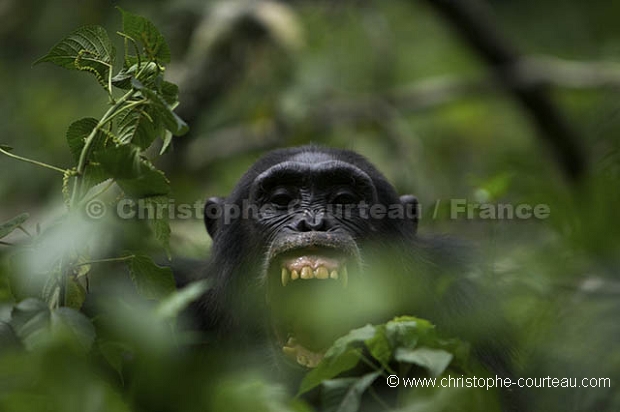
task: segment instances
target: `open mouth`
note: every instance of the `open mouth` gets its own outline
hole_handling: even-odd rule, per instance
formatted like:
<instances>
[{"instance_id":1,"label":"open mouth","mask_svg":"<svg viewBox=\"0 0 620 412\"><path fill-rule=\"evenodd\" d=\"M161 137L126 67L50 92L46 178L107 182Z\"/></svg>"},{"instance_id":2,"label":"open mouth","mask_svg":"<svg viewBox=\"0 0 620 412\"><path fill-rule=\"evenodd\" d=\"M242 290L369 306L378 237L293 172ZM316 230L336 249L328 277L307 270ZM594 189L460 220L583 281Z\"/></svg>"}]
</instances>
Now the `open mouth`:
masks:
<instances>
[{"instance_id":1,"label":"open mouth","mask_svg":"<svg viewBox=\"0 0 620 412\"><path fill-rule=\"evenodd\" d=\"M338 323L338 310L333 308L345 300L349 281L349 269L355 271L359 266L359 253L352 239L339 237L318 232L301 234L272 245L266 267L268 283L268 299L271 312L272 328L278 344L287 358L305 367L314 368L321 360L326 350L340 333L334 325Z\"/></svg>"}]
</instances>

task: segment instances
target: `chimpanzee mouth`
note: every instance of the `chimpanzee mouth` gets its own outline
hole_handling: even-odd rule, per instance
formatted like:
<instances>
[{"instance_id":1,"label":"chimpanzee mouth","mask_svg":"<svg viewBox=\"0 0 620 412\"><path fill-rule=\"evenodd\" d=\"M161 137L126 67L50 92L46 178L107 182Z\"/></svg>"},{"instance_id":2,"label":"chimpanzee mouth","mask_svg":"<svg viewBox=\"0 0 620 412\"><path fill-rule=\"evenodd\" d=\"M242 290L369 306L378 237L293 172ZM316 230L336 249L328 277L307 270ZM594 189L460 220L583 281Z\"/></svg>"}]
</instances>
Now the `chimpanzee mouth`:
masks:
<instances>
[{"instance_id":1,"label":"chimpanzee mouth","mask_svg":"<svg viewBox=\"0 0 620 412\"><path fill-rule=\"evenodd\" d=\"M266 263L268 300L271 313L271 324L277 343L286 357L305 367L315 368L323 357L325 351L338 335L329 325L335 313L326 315L327 307L336 300L341 301L347 293L350 269L355 273L360 266L359 251L352 238L346 235L335 235L322 232L310 232L288 237L271 245Z\"/></svg>"}]
</instances>

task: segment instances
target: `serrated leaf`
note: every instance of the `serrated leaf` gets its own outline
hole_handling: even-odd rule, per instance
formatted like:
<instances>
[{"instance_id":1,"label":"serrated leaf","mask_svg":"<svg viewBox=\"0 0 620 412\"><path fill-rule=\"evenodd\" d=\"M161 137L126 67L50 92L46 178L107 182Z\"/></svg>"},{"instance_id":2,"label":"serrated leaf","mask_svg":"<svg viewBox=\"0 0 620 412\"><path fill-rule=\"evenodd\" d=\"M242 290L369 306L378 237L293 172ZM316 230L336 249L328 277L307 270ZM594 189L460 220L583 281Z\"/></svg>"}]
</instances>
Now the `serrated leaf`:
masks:
<instances>
[{"instance_id":1,"label":"serrated leaf","mask_svg":"<svg viewBox=\"0 0 620 412\"><path fill-rule=\"evenodd\" d=\"M124 10L119 7L117 7L122 14L123 26L123 33L128 36L143 46L145 54L152 60L156 60L163 63L169 63L171 55L167 44L164 38L154 25L147 19L143 17Z\"/></svg>"},{"instance_id":2,"label":"serrated leaf","mask_svg":"<svg viewBox=\"0 0 620 412\"><path fill-rule=\"evenodd\" d=\"M134 179L141 175L142 167L142 163L140 159L138 147L133 145L123 145L119 146L112 146L95 153L95 158L99 163L106 173L116 179Z\"/></svg>"},{"instance_id":3,"label":"serrated leaf","mask_svg":"<svg viewBox=\"0 0 620 412\"><path fill-rule=\"evenodd\" d=\"M174 106L178 101L179 89L177 85L171 82L163 81L160 88L162 97L166 102L169 106Z\"/></svg>"},{"instance_id":4,"label":"serrated leaf","mask_svg":"<svg viewBox=\"0 0 620 412\"><path fill-rule=\"evenodd\" d=\"M327 356L320 362L318 366L310 371L304 378L300 386L298 396L309 391L321 384L325 380L334 378L341 373L351 369L356 366L360 359L361 353L361 349L350 349L336 356L328 358Z\"/></svg>"},{"instance_id":5,"label":"serrated leaf","mask_svg":"<svg viewBox=\"0 0 620 412\"><path fill-rule=\"evenodd\" d=\"M134 198L145 198L155 196L167 195L170 191L170 183L162 171L152 168L147 168L136 179L119 179L117 182L118 184L126 194Z\"/></svg>"},{"instance_id":6,"label":"serrated leaf","mask_svg":"<svg viewBox=\"0 0 620 412\"><path fill-rule=\"evenodd\" d=\"M369 386L380 376L381 372L377 371L362 376L358 378L345 378L323 381L322 402L322 409L326 412L356 412L360 409L362 396Z\"/></svg>"},{"instance_id":7,"label":"serrated leaf","mask_svg":"<svg viewBox=\"0 0 620 412\"><path fill-rule=\"evenodd\" d=\"M176 291L161 301L156 310L158 317L165 320L176 318L186 307L198 298L209 289L210 283L207 279L197 281L193 282L181 289Z\"/></svg>"},{"instance_id":8,"label":"serrated leaf","mask_svg":"<svg viewBox=\"0 0 620 412\"><path fill-rule=\"evenodd\" d=\"M397 348L395 354L395 360L399 362L409 363L417 365L426 369L431 377L438 377L443 373L450 364L453 358L452 354L446 351L439 349L434 349L425 347L421 347L416 349Z\"/></svg>"},{"instance_id":9,"label":"serrated leaf","mask_svg":"<svg viewBox=\"0 0 620 412\"><path fill-rule=\"evenodd\" d=\"M180 117L174 113L173 109L159 93L146 87L142 82L134 78L132 81L132 85L143 94L143 96L147 98L157 114L160 116L167 130L169 130L173 135L178 136L185 134L189 129L188 125Z\"/></svg>"},{"instance_id":10,"label":"serrated leaf","mask_svg":"<svg viewBox=\"0 0 620 412\"><path fill-rule=\"evenodd\" d=\"M171 146L172 140L173 135L167 130L166 130L163 137L162 138L163 143L159 153L160 156L164 154Z\"/></svg>"},{"instance_id":11,"label":"serrated leaf","mask_svg":"<svg viewBox=\"0 0 620 412\"><path fill-rule=\"evenodd\" d=\"M175 289L175 282L170 268L156 265L149 256L143 255L137 255L129 261L130 275L140 295L148 299L161 299L170 295Z\"/></svg>"},{"instance_id":12,"label":"serrated leaf","mask_svg":"<svg viewBox=\"0 0 620 412\"><path fill-rule=\"evenodd\" d=\"M59 42L44 56L36 61L34 65L44 62L49 62L68 69L88 71L94 74L102 85L106 85L109 73L114 63L115 50L110 40L106 30L100 26L93 25L80 28L72 32L66 37Z\"/></svg>"},{"instance_id":13,"label":"serrated leaf","mask_svg":"<svg viewBox=\"0 0 620 412\"><path fill-rule=\"evenodd\" d=\"M88 352L94 342L96 334L95 329L90 320L83 314L73 309L66 307L61 307L51 312L51 331L56 336L63 335L68 337L78 345L84 352Z\"/></svg>"},{"instance_id":14,"label":"serrated leaf","mask_svg":"<svg viewBox=\"0 0 620 412\"><path fill-rule=\"evenodd\" d=\"M25 222L29 217L29 213L23 213L1 224L0 225L0 239L4 238L11 233Z\"/></svg>"},{"instance_id":15,"label":"serrated leaf","mask_svg":"<svg viewBox=\"0 0 620 412\"><path fill-rule=\"evenodd\" d=\"M79 161L80 156L85 144L85 140L91 133L98 123L98 120L93 118L83 118L72 123L69 127L66 133L66 138L71 152L75 160ZM97 139L91 147L95 150L103 145L103 137L98 133L99 136L94 137Z\"/></svg>"},{"instance_id":16,"label":"serrated leaf","mask_svg":"<svg viewBox=\"0 0 620 412\"><path fill-rule=\"evenodd\" d=\"M158 126L157 117L152 114L153 110L145 105L143 108L136 108L126 112L119 118L118 133L120 141L124 143L132 143L143 149L148 148L155 139L160 131Z\"/></svg>"},{"instance_id":17,"label":"serrated leaf","mask_svg":"<svg viewBox=\"0 0 620 412\"><path fill-rule=\"evenodd\" d=\"M106 172L100 164L90 163L85 168L83 176L83 182L85 190L88 190L109 179L113 176L107 172Z\"/></svg>"}]
</instances>

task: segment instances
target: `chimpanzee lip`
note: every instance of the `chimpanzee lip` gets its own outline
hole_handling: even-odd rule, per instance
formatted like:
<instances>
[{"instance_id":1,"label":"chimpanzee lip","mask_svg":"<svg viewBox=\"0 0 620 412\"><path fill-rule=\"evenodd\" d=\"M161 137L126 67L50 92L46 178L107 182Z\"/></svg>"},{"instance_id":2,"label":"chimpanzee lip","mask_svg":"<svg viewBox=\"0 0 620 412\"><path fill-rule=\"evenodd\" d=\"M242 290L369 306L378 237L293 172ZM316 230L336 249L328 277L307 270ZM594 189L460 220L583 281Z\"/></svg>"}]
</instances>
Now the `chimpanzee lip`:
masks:
<instances>
[{"instance_id":1,"label":"chimpanzee lip","mask_svg":"<svg viewBox=\"0 0 620 412\"><path fill-rule=\"evenodd\" d=\"M347 287L349 279L347 266L353 265L359 268L361 264L359 251L353 239L347 235L318 232L307 232L293 235L272 243L267 254L268 258L265 264L265 272L268 285L268 300L277 298L278 294L286 294L290 283L299 283L299 287L304 287L310 283L328 281L343 288ZM320 349L309 347L295 334L291 325L272 317L272 325L276 340L284 355L298 364L308 368L316 367L323 357L326 348Z\"/></svg>"}]
</instances>

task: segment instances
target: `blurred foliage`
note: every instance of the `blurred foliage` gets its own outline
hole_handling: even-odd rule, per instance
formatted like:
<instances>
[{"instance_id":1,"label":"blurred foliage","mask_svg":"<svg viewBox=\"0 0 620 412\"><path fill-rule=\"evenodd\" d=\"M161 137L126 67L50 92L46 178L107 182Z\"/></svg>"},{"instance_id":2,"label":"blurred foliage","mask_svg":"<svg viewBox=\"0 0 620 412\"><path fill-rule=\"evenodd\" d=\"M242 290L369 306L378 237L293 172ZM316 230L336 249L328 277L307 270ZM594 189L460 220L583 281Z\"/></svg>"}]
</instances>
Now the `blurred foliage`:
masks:
<instances>
[{"instance_id":1,"label":"blurred foliage","mask_svg":"<svg viewBox=\"0 0 620 412\"><path fill-rule=\"evenodd\" d=\"M542 55L610 66L617 80L592 86L556 85L549 91L582 140L590 171L574 186L561 176L550 150L542 144L528 116L501 88L440 96L430 93L424 100L398 105L385 96L432 88L450 81L488 78L488 68L425 2L289 2L285 4L187 0L153 1L126 0L120 5L152 20L168 41L172 58L165 76L180 85L179 113L190 122L191 132L175 141L170 152L153 162L170 177L171 198L178 204L193 203L210 195L226 195L247 167L266 149L312 142L357 150L372 160L403 193L416 193L422 204L421 232L449 232L477 245L485 268L479 279L494 287L517 331L514 337L522 376L612 378L612 388L528 389L534 411L620 410L620 274L620 227L618 223L620 160L618 79L620 54L619 4L605 1L488 1L496 24L527 56ZM240 410L303 411L312 409L250 360L245 374L227 376L224 353L198 357L182 348L195 337L177 331L173 316L198 294L193 288L162 297L157 285L131 282L128 269L139 274L142 268L115 261L88 266L90 284L68 290L67 302L86 299L82 312L27 298L42 279L35 274L52 270L50 263L77 245L88 244L93 260L132 253L133 264L149 266L145 271L160 270L146 255L165 255L156 237L157 229L132 220L71 221L58 228L58 217L63 214L62 179L55 173L0 156L1 223L27 211L31 217L0 226L0 302L0 409L10 411ZM118 12L105 0L61 2L5 0L0 7L0 86L5 96L0 102L0 144L12 147L14 153L69 169L75 160L65 138L68 125L77 118L100 118L108 98L88 75L32 63L76 27L93 24L117 28ZM549 219L493 220L450 218L449 199L549 206ZM449 390L433 395L419 391L405 403L411 411L475 410L494 401L491 395ZM205 257L209 242L200 216L170 221L173 257ZM96 309L105 313L90 322L90 303L80 287L103 291L109 300ZM32 243L39 245L35 254L15 253L15 247ZM123 50L122 37L111 35L116 50Z\"/></svg>"}]
</instances>

